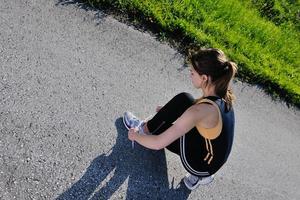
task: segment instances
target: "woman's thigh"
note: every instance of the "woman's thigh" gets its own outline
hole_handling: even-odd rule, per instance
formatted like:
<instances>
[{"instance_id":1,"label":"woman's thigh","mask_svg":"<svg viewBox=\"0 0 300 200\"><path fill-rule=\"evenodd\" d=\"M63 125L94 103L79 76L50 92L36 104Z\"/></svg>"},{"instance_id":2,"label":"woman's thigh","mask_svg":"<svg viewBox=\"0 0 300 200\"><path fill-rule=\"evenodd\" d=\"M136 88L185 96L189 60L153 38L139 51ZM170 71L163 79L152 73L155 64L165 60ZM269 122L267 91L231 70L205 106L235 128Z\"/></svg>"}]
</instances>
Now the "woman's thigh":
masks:
<instances>
[{"instance_id":1,"label":"woman's thigh","mask_svg":"<svg viewBox=\"0 0 300 200\"><path fill-rule=\"evenodd\" d=\"M147 122L147 126L150 132L157 135L157 129L160 129L165 124L169 125L176 121L188 108L194 104L195 99L188 93L180 93L171 99L166 105L162 107L158 113L150 120Z\"/></svg>"}]
</instances>

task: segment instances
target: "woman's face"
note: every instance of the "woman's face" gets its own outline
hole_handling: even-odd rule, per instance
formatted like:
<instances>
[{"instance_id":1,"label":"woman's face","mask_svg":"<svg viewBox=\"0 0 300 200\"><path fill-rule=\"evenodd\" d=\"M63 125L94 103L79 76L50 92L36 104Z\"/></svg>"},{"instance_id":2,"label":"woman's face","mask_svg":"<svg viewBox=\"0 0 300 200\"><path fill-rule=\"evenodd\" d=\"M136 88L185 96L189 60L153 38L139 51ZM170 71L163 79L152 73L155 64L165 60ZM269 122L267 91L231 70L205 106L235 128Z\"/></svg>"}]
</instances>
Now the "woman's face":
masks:
<instances>
[{"instance_id":1,"label":"woman's face","mask_svg":"<svg viewBox=\"0 0 300 200\"><path fill-rule=\"evenodd\" d=\"M207 77L206 75L199 75L193 67L190 67L190 75L192 82L193 86L198 89L201 88L202 90L203 84L205 81Z\"/></svg>"}]
</instances>

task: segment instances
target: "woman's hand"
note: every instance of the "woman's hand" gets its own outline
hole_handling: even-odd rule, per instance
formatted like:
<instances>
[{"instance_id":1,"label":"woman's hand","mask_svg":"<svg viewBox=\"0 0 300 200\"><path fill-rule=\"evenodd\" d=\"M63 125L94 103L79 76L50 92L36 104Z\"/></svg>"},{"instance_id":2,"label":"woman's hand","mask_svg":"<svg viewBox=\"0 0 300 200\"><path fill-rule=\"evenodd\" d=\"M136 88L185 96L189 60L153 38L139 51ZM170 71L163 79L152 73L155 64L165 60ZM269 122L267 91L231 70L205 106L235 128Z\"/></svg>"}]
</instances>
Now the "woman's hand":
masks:
<instances>
[{"instance_id":1,"label":"woman's hand","mask_svg":"<svg viewBox=\"0 0 300 200\"><path fill-rule=\"evenodd\" d=\"M135 141L136 136L138 133L138 129L136 128L131 128L130 130L129 128L128 135L128 139L132 141Z\"/></svg>"},{"instance_id":2,"label":"woman's hand","mask_svg":"<svg viewBox=\"0 0 300 200\"><path fill-rule=\"evenodd\" d=\"M164 106L157 106L156 111L156 112L160 112L158 111Z\"/></svg>"}]
</instances>

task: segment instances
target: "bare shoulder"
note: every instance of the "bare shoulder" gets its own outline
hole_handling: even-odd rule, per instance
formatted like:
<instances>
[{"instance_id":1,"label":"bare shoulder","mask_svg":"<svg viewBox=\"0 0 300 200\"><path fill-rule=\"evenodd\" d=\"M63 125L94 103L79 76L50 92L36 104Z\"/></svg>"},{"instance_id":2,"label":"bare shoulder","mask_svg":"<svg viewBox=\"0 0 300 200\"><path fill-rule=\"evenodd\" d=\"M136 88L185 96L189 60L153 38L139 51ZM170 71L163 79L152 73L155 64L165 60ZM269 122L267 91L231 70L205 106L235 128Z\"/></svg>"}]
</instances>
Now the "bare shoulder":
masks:
<instances>
[{"instance_id":1,"label":"bare shoulder","mask_svg":"<svg viewBox=\"0 0 300 200\"><path fill-rule=\"evenodd\" d=\"M191 128L200 123L203 127L208 127L206 128L212 127L212 125L216 124L216 123L218 119L218 112L216 108L212 105L210 104L203 103L199 104L195 104L190 107L178 118L174 124L180 129L184 130L188 128Z\"/></svg>"},{"instance_id":2,"label":"bare shoulder","mask_svg":"<svg viewBox=\"0 0 300 200\"><path fill-rule=\"evenodd\" d=\"M209 103L199 103L201 104L196 104L192 106L191 105L191 110L196 113L198 114L205 115L206 115L206 116L214 113L218 114L218 112L217 108L213 105Z\"/></svg>"},{"instance_id":3,"label":"bare shoulder","mask_svg":"<svg viewBox=\"0 0 300 200\"><path fill-rule=\"evenodd\" d=\"M193 115L195 119L196 122L201 124L205 127L210 127L215 124L217 123L219 117L217 108L213 105L208 103L199 103L201 104L196 104L190 107L190 111Z\"/></svg>"}]
</instances>

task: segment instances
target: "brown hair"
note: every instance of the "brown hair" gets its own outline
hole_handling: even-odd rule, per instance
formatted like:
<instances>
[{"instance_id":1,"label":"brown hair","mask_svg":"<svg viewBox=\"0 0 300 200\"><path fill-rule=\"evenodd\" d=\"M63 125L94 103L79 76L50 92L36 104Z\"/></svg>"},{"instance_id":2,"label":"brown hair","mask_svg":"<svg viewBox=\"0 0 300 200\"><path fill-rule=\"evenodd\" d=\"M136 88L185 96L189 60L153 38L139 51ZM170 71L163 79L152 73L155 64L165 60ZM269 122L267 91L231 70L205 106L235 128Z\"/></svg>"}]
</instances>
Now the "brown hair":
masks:
<instances>
[{"instance_id":1,"label":"brown hair","mask_svg":"<svg viewBox=\"0 0 300 200\"><path fill-rule=\"evenodd\" d=\"M233 79L237 71L237 66L235 63L228 60L223 51L218 49L210 48L209 49L191 50L189 51L188 62L192 65L196 72L201 75L203 74L207 75L211 77L211 81L215 86L215 91L218 96L224 99L226 103L228 108L231 108L232 104L235 99L235 97L231 88L230 85L231 80Z\"/></svg>"}]
</instances>

